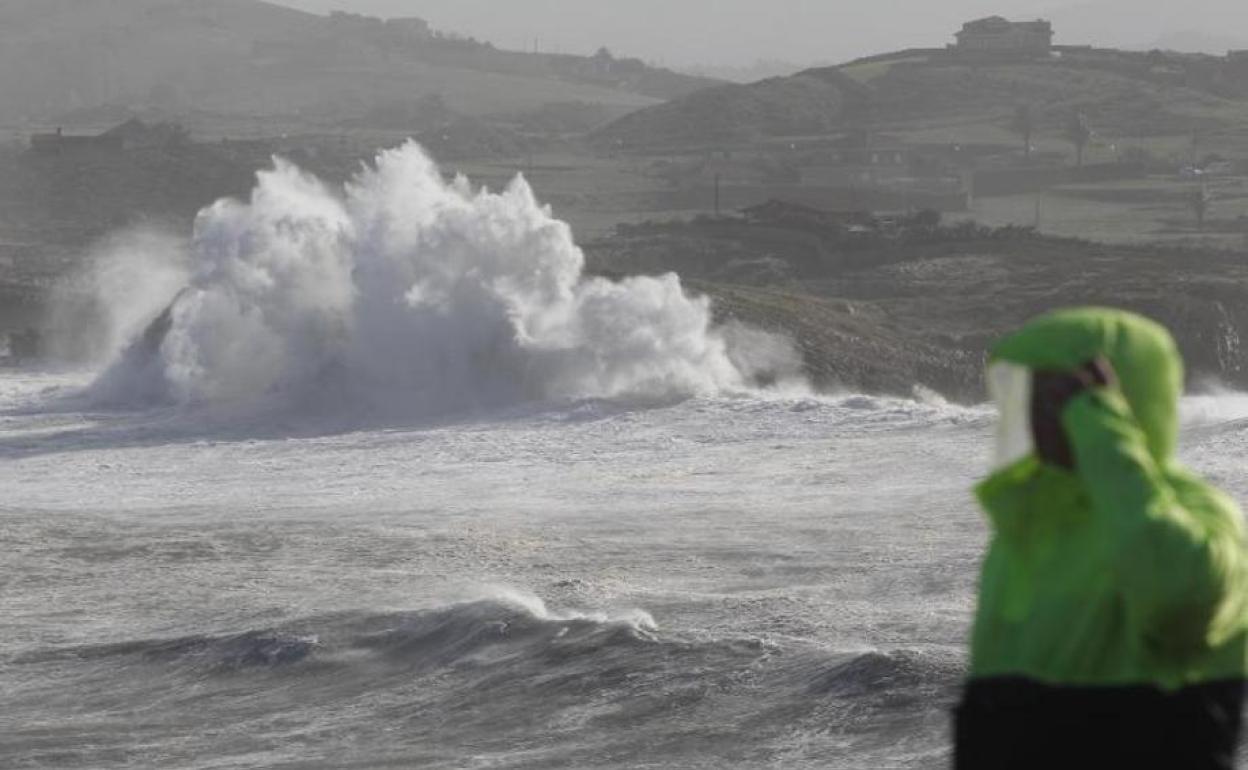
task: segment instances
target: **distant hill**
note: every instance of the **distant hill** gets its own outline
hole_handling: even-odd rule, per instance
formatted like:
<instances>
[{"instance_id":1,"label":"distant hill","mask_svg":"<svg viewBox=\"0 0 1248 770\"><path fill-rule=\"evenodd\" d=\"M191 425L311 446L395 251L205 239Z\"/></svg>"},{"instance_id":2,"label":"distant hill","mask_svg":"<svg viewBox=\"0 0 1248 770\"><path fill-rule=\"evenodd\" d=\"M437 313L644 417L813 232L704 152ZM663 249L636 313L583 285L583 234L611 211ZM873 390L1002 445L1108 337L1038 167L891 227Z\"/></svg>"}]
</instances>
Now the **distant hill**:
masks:
<instances>
[{"instance_id":1,"label":"distant hill","mask_svg":"<svg viewBox=\"0 0 1248 770\"><path fill-rule=\"evenodd\" d=\"M193 112L280 117L325 123L361 115L380 105L394 105L438 93L458 115L522 112L551 103L581 102L612 107L616 114L694 91L715 82L646 66L637 60L614 57L604 51L597 57L542 55L498 50L491 44L349 14L324 17L253 0L5 0L0 5L0 123L45 122L70 112L113 105L175 117Z\"/></svg>"},{"instance_id":2,"label":"distant hill","mask_svg":"<svg viewBox=\"0 0 1248 770\"><path fill-rule=\"evenodd\" d=\"M800 64L783 60L761 59L749 65L695 64L681 67L680 71L690 74L740 84L756 82L764 79L790 76L816 66L826 66L836 63L832 60Z\"/></svg>"},{"instance_id":3,"label":"distant hill","mask_svg":"<svg viewBox=\"0 0 1248 770\"><path fill-rule=\"evenodd\" d=\"M638 147L713 143L850 130L868 125L887 129L914 129L931 125L988 124L1005 127L1019 104L1030 104L1043 129L1059 131L1075 108L1083 111L1097 131L1109 136L1140 137L1181 134L1197 128L1210 131L1248 126L1248 65L1220 57L1088 49L1065 49L1058 57L1042 61L967 65L937 50L907 51L740 86L721 86L627 115L599 131L596 138L607 144Z\"/></svg>"},{"instance_id":4,"label":"distant hill","mask_svg":"<svg viewBox=\"0 0 1248 770\"><path fill-rule=\"evenodd\" d=\"M789 77L773 78L746 85L727 85L706 89L676 100L627 115L601 130L597 139L610 143L631 146L671 145L747 141L765 137L826 133L844 127L871 97L871 90L833 67L806 71Z\"/></svg>"}]
</instances>

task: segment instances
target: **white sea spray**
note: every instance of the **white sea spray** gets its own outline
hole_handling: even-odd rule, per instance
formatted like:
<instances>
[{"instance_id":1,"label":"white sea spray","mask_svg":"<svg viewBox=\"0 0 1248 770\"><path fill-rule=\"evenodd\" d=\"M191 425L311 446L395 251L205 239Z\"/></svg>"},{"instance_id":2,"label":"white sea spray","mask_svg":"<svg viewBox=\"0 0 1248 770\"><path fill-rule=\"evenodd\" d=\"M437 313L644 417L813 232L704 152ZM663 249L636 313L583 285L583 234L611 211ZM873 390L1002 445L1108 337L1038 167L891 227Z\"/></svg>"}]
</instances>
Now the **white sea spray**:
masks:
<instances>
[{"instance_id":1,"label":"white sea spray","mask_svg":"<svg viewBox=\"0 0 1248 770\"><path fill-rule=\"evenodd\" d=\"M281 159L261 174L249 201L222 200L197 217L191 249L188 287L171 306L164 333L140 341L103 373L94 390L103 399L143 398L183 404L233 402L273 396L326 406L326 398L422 415L547 399L700 397L749 390L761 383L800 381L800 359L786 340L764 332L728 331L715 323L709 299L687 295L676 275L630 277L620 281L584 275L584 258L568 226L540 204L522 176L498 193L474 189L463 176L447 182L436 164L414 142L383 153L339 192Z\"/></svg>"}]
</instances>

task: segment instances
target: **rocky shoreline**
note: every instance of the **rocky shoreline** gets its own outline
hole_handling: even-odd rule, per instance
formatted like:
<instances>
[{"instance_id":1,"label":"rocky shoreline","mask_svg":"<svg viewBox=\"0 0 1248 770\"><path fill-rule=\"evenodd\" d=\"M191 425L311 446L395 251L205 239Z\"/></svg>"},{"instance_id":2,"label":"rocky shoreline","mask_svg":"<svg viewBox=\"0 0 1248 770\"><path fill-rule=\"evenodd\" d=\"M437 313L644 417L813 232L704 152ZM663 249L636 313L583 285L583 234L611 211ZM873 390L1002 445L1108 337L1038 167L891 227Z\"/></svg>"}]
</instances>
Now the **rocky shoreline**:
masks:
<instances>
[{"instance_id":1,"label":"rocky shoreline","mask_svg":"<svg viewBox=\"0 0 1248 770\"><path fill-rule=\"evenodd\" d=\"M1232 387L1248 387L1248 350L1242 340L1248 325L1248 255L1216 251L1106 245L1019 232L1006 234L977 227L883 234L849 245L822 240L808 229L736 222L727 227L704 221L636 229L599 241L588 248L592 267L607 274L677 271L691 289L712 296L720 319L733 319L790 335L803 354L807 373L818 387L909 395L919 385L961 402L983 399L982 365L993 341L1033 316L1059 307L1086 304L1120 307L1146 314L1171 328L1184 355L1193 383L1215 382Z\"/></svg>"}]
</instances>

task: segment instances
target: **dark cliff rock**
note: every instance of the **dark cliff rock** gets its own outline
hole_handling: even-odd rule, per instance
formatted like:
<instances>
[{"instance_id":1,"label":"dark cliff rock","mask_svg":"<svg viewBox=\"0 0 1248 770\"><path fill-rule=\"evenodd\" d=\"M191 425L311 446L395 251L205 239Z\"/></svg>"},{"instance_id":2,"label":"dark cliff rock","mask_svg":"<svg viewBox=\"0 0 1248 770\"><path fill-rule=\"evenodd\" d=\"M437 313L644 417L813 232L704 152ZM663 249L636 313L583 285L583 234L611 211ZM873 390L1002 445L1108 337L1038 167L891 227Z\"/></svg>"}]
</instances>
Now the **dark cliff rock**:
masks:
<instances>
[{"instance_id":1,"label":"dark cliff rock","mask_svg":"<svg viewBox=\"0 0 1248 770\"><path fill-rule=\"evenodd\" d=\"M759 228L752 239L747 228L737 228L731 236L693 224L612 237L589 248L591 266L612 272L679 272L692 289L712 296L719 316L790 334L802 352L810 379L822 387L908 394L919 384L959 401L983 399L982 367L993 341L1036 315L1059 307L1090 304L1125 308L1151 316L1171 329L1183 353L1192 379L1248 389L1248 255L1221 252L1123 247L1033 236L1005 238L991 231L968 229L963 240L944 237L883 238L853 247L792 248L793 239L774 239L774 227Z\"/></svg>"}]
</instances>

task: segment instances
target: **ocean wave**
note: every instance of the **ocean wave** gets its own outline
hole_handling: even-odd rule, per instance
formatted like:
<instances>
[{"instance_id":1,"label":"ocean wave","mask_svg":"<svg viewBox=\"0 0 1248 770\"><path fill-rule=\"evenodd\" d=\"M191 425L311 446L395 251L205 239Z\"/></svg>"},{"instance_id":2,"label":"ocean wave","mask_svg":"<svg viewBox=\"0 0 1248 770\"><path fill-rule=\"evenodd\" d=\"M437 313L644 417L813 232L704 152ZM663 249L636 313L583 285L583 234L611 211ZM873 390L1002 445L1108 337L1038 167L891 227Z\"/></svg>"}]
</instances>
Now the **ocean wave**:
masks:
<instances>
[{"instance_id":1,"label":"ocean wave","mask_svg":"<svg viewBox=\"0 0 1248 770\"><path fill-rule=\"evenodd\" d=\"M964 672L962 650L945 650L899 649L890 651L865 651L817 672L811 677L805 692L815 696L862 697L875 693L900 692L915 698L927 697L936 692L948 692L960 682Z\"/></svg>"},{"instance_id":2,"label":"ocean wave","mask_svg":"<svg viewBox=\"0 0 1248 770\"><path fill-rule=\"evenodd\" d=\"M761 664L771 661L770 689L793 700L857 699L879 694L904 693L917 698L951 690L963 675L962 650L909 648L838 653L796 643L785 644L750 637L686 638L662 635L650 615L638 609L622 613L551 612L541 600L521 592L507 592L496 598L471 601L423 610L375 614L345 613L311 618L268 629L71 646L28 652L13 659L15 664L141 664L222 674L262 669L369 667L429 674L439 671L470 673L499 668L515 678L544 676L558 668L571 667L583 678L579 688L605 671L602 663L611 660L616 674L628 669L633 674L654 673L657 665L670 666L670 678L707 678L708 685L718 674L739 681L742 669L757 672Z\"/></svg>"},{"instance_id":3,"label":"ocean wave","mask_svg":"<svg viewBox=\"0 0 1248 770\"><path fill-rule=\"evenodd\" d=\"M113 659L132 659L153 663L174 663L233 669L242 668L269 668L288 665L307 660L318 645L316 637L268 631L255 631L225 635L194 635L164 639L152 639L94 645L82 645L30 653L17 657L18 664L31 664L76 661L103 661Z\"/></svg>"},{"instance_id":4,"label":"ocean wave","mask_svg":"<svg viewBox=\"0 0 1248 770\"><path fill-rule=\"evenodd\" d=\"M83 743L69 726L62 732L21 730L18 739L48 761L63 755L67 744L81 747L83 767L105 752L121 757L139 740L149 749L124 767L150 766L157 755L171 766L196 766L194 758L226 752L244 766L271 763L276 745L288 761L321 767L348 765L346 755L320 753L341 750L340 734L366 737L354 758L394 766L461 767L468 756L501 767L567 766L590 767L683 766L824 766L834 756L895 757L901 735L924 763L938 761L931 748L947 729L943 716L962 674L962 651L937 649L828 650L811 641L661 632L646 613L558 612L523 592L496 592L490 597L413 611L322 615L264 630L61 648L28 654L6 667L16 681L31 683L6 693L5 703L26 713L75 714L74 725L91 718L105 727ZM122 733L108 728L123 713L133 726ZM135 704L151 704L135 719Z\"/></svg>"},{"instance_id":5,"label":"ocean wave","mask_svg":"<svg viewBox=\"0 0 1248 770\"><path fill-rule=\"evenodd\" d=\"M202 634L91 645L82 645L27 653L16 660L20 663L117 660L228 671L240 669L278 668L307 663L347 663L360 660L362 655L410 668L435 668L530 655L549 660L617 646L632 646L658 643L657 627L648 613L638 610L618 614L550 611L540 599L518 592L500 592L496 598L476 600L425 610L384 614L350 613L299 621L276 628L212 635Z\"/></svg>"}]
</instances>

